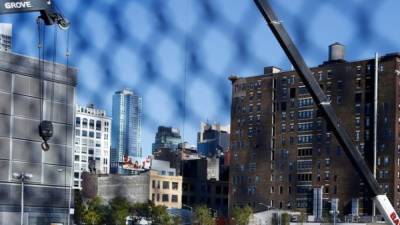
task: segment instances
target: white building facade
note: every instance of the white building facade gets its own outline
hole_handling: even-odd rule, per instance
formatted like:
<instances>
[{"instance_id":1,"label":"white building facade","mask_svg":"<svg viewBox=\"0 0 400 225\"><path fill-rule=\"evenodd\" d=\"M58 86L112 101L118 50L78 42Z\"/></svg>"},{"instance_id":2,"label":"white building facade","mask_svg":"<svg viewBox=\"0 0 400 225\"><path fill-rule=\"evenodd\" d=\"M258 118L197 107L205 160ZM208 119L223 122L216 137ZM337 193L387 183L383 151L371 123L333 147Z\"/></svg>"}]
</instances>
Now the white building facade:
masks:
<instances>
[{"instance_id":1,"label":"white building facade","mask_svg":"<svg viewBox=\"0 0 400 225\"><path fill-rule=\"evenodd\" d=\"M74 163L74 188L78 189L82 189L81 182L82 180L81 175L83 171L92 172L98 174L109 174L110 170L110 157L111 135L111 118L106 116L106 110L96 109L93 105L89 105L86 107L78 106L76 107L75 136Z\"/></svg>"},{"instance_id":2,"label":"white building facade","mask_svg":"<svg viewBox=\"0 0 400 225\"><path fill-rule=\"evenodd\" d=\"M2 51L11 52L12 46L12 24L6 23L0 23L0 51Z\"/></svg>"}]
</instances>

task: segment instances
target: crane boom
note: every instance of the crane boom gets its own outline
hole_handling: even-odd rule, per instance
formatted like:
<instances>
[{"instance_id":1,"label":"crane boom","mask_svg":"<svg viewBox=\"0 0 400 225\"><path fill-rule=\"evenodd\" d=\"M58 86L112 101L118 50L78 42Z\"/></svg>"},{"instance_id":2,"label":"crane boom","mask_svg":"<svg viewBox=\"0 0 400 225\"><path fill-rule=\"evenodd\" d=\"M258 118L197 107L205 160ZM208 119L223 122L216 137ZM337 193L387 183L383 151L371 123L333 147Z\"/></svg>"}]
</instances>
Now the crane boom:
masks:
<instances>
[{"instance_id":1,"label":"crane boom","mask_svg":"<svg viewBox=\"0 0 400 225\"><path fill-rule=\"evenodd\" d=\"M68 29L69 25L68 20L63 17L60 13L56 11L51 1L49 0L0 0L0 14L24 13L25 12L40 12L40 17L46 25L50 25L57 24L60 28L64 29Z\"/></svg>"},{"instance_id":2,"label":"crane boom","mask_svg":"<svg viewBox=\"0 0 400 225\"><path fill-rule=\"evenodd\" d=\"M280 21L279 21L271 7L266 0L254 0L254 1L267 23L272 32L289 59L301 79L316 103L318 108L321 110L326 120L331 126L339 143L340 143L352 164L371 192L374 195L373 200L386 222L390 225L400 225L400 221L398 216L392 205L386 195L380 188L378 183L359 151L355 147L350 137L342 125L331 104L328 104L329 100L321 88L318 82L306 64L303 58Z\"/></svg>"}]
</instances>

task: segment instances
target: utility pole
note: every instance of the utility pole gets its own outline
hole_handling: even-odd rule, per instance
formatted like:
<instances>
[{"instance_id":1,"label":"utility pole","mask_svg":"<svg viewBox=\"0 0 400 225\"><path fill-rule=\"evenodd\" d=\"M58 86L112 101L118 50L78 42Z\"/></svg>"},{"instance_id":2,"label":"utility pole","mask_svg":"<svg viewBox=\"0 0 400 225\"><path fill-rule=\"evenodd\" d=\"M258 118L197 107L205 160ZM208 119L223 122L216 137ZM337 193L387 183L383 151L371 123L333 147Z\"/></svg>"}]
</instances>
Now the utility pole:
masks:
<instances>
[{"instance_id":1,"label":"utility pole","mask_svg":"<svg viewBox=\"0 0 400 225\"><path fill-rule=\"evenodd\" d=\"M33 176L32 174L21 172L23 173L13 173L13 178L21 181L21 219L20 224L23 225L24 223L24 185L25 181L30 180Z\"/></svg>"}]
</instances>

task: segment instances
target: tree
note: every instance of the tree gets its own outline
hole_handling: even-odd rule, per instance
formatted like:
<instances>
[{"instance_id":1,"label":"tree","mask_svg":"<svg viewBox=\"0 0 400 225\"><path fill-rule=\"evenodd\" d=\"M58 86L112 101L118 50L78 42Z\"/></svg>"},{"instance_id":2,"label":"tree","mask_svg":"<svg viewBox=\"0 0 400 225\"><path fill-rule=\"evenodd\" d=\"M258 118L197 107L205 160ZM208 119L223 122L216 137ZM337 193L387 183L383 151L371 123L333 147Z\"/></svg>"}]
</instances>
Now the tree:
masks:
<instances>
[{"instance_id":1,"label":"tree","mask_svg":"<svg viewBox=\"0 0 400 225\"><path fill-rule=\"evenodd\" d=\"M83 215L83 220L84 224L91 225L100 225L101 219L102 219L100 215L96 212L96 211L89 209L85 211Z\"/></svg>"},{"instance_id":2,"label":"tree","mask_svg":"<svg viewBox=\"0 0 400 225\"><path fill-rule=\"evenodd\" d=\"M214 225L215 223L214 219L211 215L209 210L210 209L206 207L208 206L203 205L195 208L194 212L195 216L195 221L200 225Z\"/></svg>"},{"instance_id":3,"label":"tree","mask_svg":"<svg viewBox=\"0 0 400 225\"><path fill-rule=\"evenodd\" d=\"M83 215L82 220L85 224L92 225L99 225L103 224L107 222L106 218L108 217L109 213L109 209L105 204L104 206L102 199L98 196L91 200L87 203L87 207L84 212Z\"/></svg>"},{"instance_id":4,"label":"tree","mask_svg":"<svg viewBox=\"0 0 400 225\"><path fill-rule=\"evenodd\" d=\"M245 208L235 207L233 210L233 216L235 220L236 224L237 225L247 225L249 222L250 218L253 213L253 209L248 206L243 207Z\"/></svg>"},{"instance_id":5,"label":"tree","mask_svg":"<svg viewBox=\"0 0 400 225\"><path fill-rule=\"evenodd\" d=\"M117 198L112 199L109 204L110 206L112 222L112 224L121 225L125 225L126 221L126 218L131 214L132 208L131 204L125 199L120 197L115 197Z\"/></svg>"},{"instance_id":6,"label":"tree","mask_svg":"<svg viewBox=\"0 0 400 225\"><path fill-rule=\"evenodd\" d=\"M74 221L77 225L81 225L82 223L84 213L86 209L86 208L83 201L81 192L79 190L75 190L74 193L74 217Z\"/></svg>"},{"instance_id":7,"label":"tree","mask_svg":"<svg viewBox=\"0 0 400 225\"><path fill-rule=\"evenodd\" d=\"M182 223L182 219L178 216L173 216L172 219L172 225L180 225Z\"/></svg>"}]
</instances>

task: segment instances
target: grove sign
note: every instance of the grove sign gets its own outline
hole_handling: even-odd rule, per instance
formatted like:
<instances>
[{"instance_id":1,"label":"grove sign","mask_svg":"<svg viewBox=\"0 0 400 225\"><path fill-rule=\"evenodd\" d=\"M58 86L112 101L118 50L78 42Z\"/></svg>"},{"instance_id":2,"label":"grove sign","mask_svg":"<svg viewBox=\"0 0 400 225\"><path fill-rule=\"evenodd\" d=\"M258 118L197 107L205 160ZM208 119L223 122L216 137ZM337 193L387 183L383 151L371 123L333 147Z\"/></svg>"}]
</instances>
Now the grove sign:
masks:
<instances>
[{"instance_id":1,"label":"grove sign","mask_svg":"<svg viewBox=\"0 0 400 225\"><path fill-rule=\"evenodd\" d=\"M6 2L4 3L4 7L7 9L16 9L27 8L31 8L32 6L31 1L21 1L17 2Z\"/></svg>"}]
</instances>

